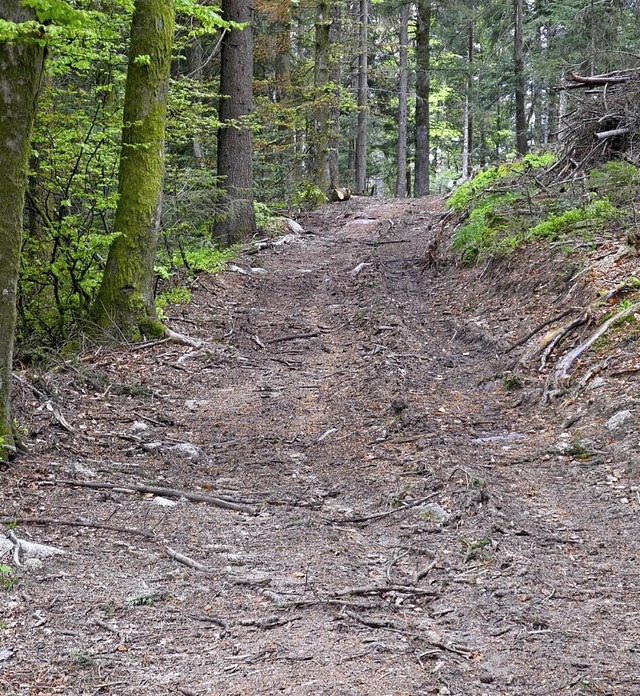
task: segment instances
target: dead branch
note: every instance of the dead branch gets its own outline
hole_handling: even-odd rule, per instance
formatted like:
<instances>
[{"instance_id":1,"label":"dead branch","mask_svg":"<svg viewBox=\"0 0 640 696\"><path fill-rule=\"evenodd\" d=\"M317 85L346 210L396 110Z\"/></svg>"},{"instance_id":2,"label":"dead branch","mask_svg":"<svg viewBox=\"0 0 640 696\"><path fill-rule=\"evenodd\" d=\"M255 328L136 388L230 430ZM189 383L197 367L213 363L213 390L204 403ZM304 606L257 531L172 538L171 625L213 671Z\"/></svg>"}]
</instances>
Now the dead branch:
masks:
<instances>
[{"instance_id":1,"label":"dead branch","mask_svg":"<svg viewBox=\"0 0 640 696\"><path fill-rule=\"evenodd\" d=\"M85 520L72 520L38 517L18 517L12 516L6 513L0 513L0 521L4 524L12 523L19 524L32 524L43 525L64 526L83 527L101 529L146 537L152 537L152 533L128 527L123 527Z\"/></svg>"},{"instance_id":2,"label":"dead branch","mask_svg":"<svg viewBox=\"0 0 640 696\"><path fill-rule=\"evenodd\" d=\"M185 565L190 568L200 571L205 572L211 572L211 570L205 565L189 557L174 550L169 547L165 548L165 552L168 556L176 561Z\"/></svg>"},{"instance_id":3,"label":"dead branch","mask_svg":"<svg viewBox=\"0 0 640 696\"><path fill-rule=\"evenodd\" d=\"M348 523L360 524L375 520L381 519L412 508L429 501L440 495L436 492L411 502L384 512L372 514L372 515L349 519L341 520L330 520L330 522L341 524Z\"/></svg>"},{"instance_id":4,"label":"dead branch","mask_svg":"<svg viewBox=\"0 0 640 696\"><path fill-rule=\"evenodd\" d=\"M629 316L640 311L640 302L638 302L614 314L602 324L583 342L559 360L549 377L545 391L545 400L550 394L550 392L558 388L561 384L569 379L569 373L575 361L614 325Z\"/></svg>"},{"instance_id":5,"label":"dead branch","mask_svg":"<svg viewBox=\"0 0 640 696\"><path fill-rule=\"evenodd\" d=\"M525 344L535 335L544 328L553 323L557 322L578 309L577 307L572 307L565 310L559 314L551 318L546 320L539 324L522 338L506 350L505 353L508 354L517 348Z\"/></svg>"},{"instance_id":6,"label":"dead branch","mask_svg":"<svg viewBox=\"0 0 640 696\"><path fill-rule=\"evenodd\" d=\"M378 629L382 629L386 628L396 630L400 630L393 621L386 619L365 618L356 612L348 609L343 612L347 616L366 626Z\"/></svg>"},{"instance_id":7,"label":"dead branch","mask_svg":"<svg viewBox=\"0 0 640 696\"><path fill-rule=\"evenodd\" d=\"M628 82L633 78L630 74L613 73L591 76L583 76L573 73L569 73L566 78L571 81L586 86L604 86L610 84L620 84Z\"/></svg>"},{"instance_id":8,"label":"dead branch","mask_svg":"<svg viewBox=\"0 0 640 696\"><path fill-rule=\"evenodd\" d=\"M626 127L621 127L613 130L603 131L595 133L595 139L602 140L620 136L628 134L630 131L630 129Z\"/></svg>"},{"instance_id":9,"label":"dead branch","mask_svg":"<svg viewBox=\"0 0 640 696\"><path fill-rule=\"evenodd\" d=\"M294 334L286 336L278 337L271 339L266 342L269 344L273 344L282 342L286 342L296 340L305 340L319 337L319 332L308 332L306 333L302 333Z\"/></svg>"},{"instance_id":10,"label":"dead branch","mask_svg":"<svg viewBox=\"0 0 640 696\"><path fill-rule=\"evenodd\" d=\"M115 489L134 492L155 494L160 496L171 497L184 498L192 502L200 502L210 504L222 508L253 515L257 515L257 510L241 503L222 499L212 496L176 489L134 484L114 484L108 483L57 479L51 482L58 485L75 486L96 489Z\"/></svg>"},{"instance_id":11,"label":"dead branch","mask_svg":"<svg viewBox=\"0 0 640 696\"><path fill-rule=\"evenodd\" d=\"M375 585L347 588L337 592L333 593L335 597L340 597L354 595L383 594L392 592L425 596L438 597L439 593L435 591L408 585L401 585L390 584L386 585Z\"/></svg>"}]
</instances>

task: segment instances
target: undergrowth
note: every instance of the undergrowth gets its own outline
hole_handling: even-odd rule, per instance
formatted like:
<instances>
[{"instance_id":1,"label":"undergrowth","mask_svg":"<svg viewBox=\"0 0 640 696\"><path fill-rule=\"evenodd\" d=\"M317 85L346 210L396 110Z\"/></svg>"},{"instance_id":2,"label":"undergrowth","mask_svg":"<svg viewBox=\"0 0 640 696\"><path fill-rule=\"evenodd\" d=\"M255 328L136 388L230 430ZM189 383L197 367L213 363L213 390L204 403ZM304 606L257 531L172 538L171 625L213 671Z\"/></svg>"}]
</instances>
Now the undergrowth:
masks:
<instances>
[{"instance_id":1,"label":"undergrowth","mask_svg":"<svg viewBox=\"0 0 640 696\"><path fill-rule=\"evenodd\" d=\"M488 168L460 186L450 197L449 205L459 216L460 222L454 233L453 246L465 263L473 263L483 258L508 255L522 245L535 240L562 243L563 250L570 252L578 246L582 247L594 244L604 235L617 234L636 224L635 202L640 200L640 174L635 166L624 162L612 161L571 182L554 182L552 176L553 154L529 155L519 161L501 164Z\"/></svg>"}]
</instances>

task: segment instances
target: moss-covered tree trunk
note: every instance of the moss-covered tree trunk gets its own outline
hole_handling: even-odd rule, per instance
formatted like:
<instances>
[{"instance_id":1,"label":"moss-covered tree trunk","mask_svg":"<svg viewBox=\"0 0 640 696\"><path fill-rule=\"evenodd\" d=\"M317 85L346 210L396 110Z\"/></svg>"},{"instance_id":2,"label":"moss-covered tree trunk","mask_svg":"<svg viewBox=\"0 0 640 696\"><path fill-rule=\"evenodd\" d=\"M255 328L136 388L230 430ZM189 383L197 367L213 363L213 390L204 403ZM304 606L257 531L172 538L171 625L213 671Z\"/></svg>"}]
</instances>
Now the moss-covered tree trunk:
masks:
<instances>
[{"instance_id":1,"label":"moss-covered tree trunk","mask_svg":"<svg viewBox=\"0 0 640 696\"><path fill-rule=\"evenodd\" d=\"M157 317L153 295L154 263L158 247L164 166L164 145L167 99L175 16L174 0L136 0L132 23L124 107L124 116L119 177L119 198L113 230L118 235L111 246L100 289L92 312L94 320L113 337L134 340L162 334L164 329Z\"/></svg>"},{"instance_id":2,"label":"moss-covered tree trunk","mask_svg":"<svg viewBox=\"0 0 640 696\"><path fill-rule=\"evenodd\" d=\"M223 17L227 20L247 24L243 30L230 29L223 41L221 52L219 118L221 126L218 132L217 171L222 189L220 215L214 226L214 236L224 244L231 244L252 235L256 229L253 195L252 134L247 120L252 111L253 101L253 30L251 26L251 0L222 0Z\"/></svg>"},{"instance_id":3,"label":"moss-covered tree trunk","mask_svg":"<svg viewBox=\"0 0 640 696\"><path fill-rule=\"evenodd\" d=\"M16 297L23 223L23 213L30 148L30 138L35 113L36 97L42 69L44 49L26 39L20 42L0 41L0 162L3 170L0 176L0 459L5 460L15 451L11 409L11 389L13 346L16 321ZM19 0L0 0L0 18L12 22L24 22L34 18L32 12L23 8Z\"/></svg>"}]
</instances>

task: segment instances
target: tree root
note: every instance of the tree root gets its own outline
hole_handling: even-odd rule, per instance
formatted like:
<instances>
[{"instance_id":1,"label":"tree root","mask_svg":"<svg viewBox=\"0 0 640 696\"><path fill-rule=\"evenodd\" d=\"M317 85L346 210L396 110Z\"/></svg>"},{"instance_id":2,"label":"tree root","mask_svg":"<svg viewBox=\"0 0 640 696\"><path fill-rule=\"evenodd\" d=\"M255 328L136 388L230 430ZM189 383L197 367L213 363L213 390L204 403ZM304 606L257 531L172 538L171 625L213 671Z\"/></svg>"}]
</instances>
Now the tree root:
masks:
<instances>
[{"instance_id":1,"label":"tree root","mask_svg":"<svg viewBox=\"0 0 640 696\"><path fill-rule=\"evenodd\" d=\"M558 361L548 378L543 397L543 402L546 403L558 390L562 386L568 381L570 372L577 359L586 351L613 326L618 322L635 313L640 311L640 302L637 302L632 305L614 314L597 328L588 338L566 354Z\"/></svg>"}]
</instances>

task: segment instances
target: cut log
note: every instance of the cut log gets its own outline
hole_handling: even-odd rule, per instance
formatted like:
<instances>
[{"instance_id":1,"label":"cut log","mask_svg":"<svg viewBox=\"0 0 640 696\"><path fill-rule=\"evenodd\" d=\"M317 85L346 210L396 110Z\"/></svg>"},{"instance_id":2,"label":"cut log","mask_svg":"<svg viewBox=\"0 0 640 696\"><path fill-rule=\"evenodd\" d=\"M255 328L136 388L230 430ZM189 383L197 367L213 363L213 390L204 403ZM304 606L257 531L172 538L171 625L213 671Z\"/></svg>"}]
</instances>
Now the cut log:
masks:
<instances>
[{"instance_id":1,"label":"cut log","mask_svg":"<svg viewBox=\"0 0 640 696\"><path fill-rule=\"evenodd\" d=\"M347 188L336 188L331 191L331 200L334 202L340 202L348 200L351 198L351 190Z\"/></svg>"},{"instance_id":2,"label":"cut log","mask_svg":"<svg viewBox=\"0 0 640 696\"><path fill-rule=\"evenodd\" d=\"M612 130L599 132L595 134L596 139L601 140L624 135L628 134L630 131L630 129L626 127L622 127Z\"/></svg>"}]
</instances>

